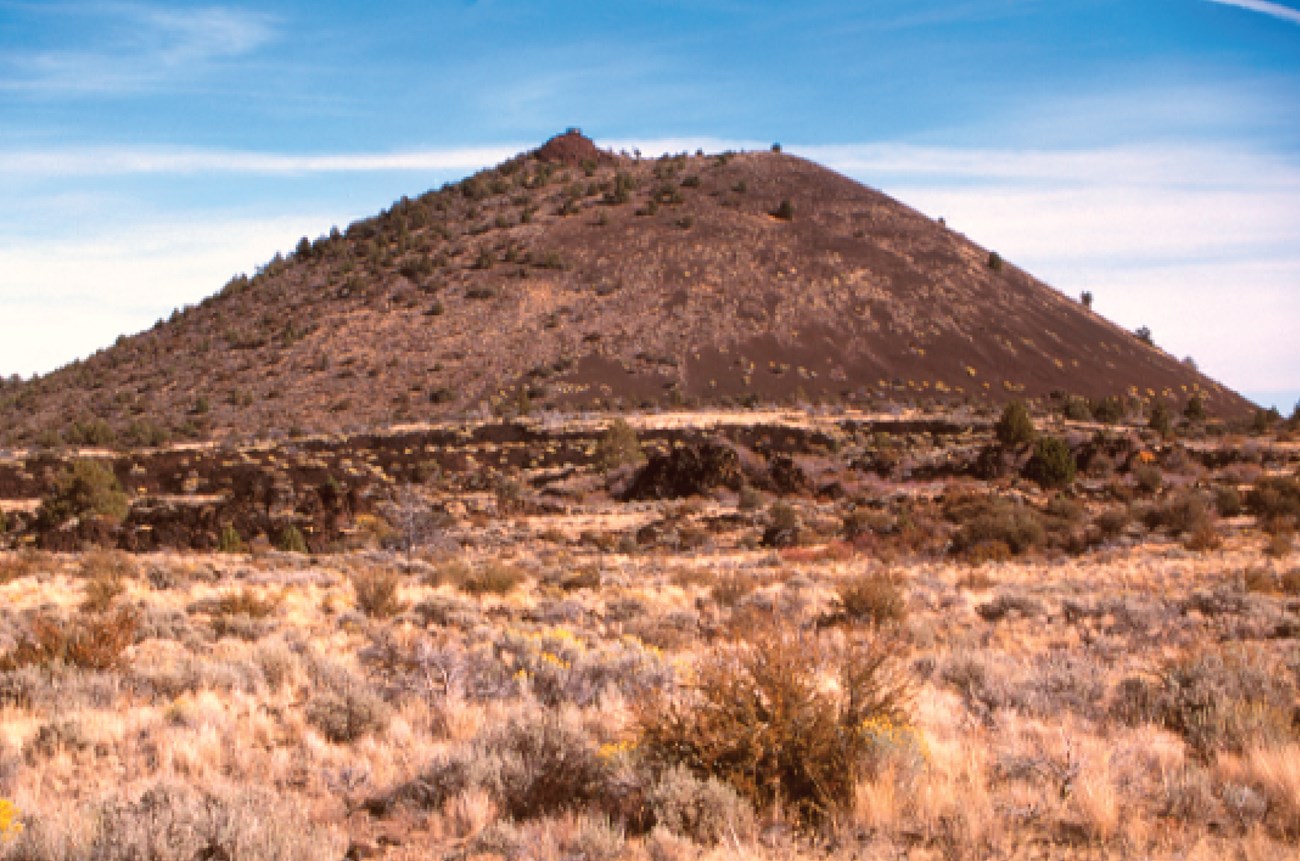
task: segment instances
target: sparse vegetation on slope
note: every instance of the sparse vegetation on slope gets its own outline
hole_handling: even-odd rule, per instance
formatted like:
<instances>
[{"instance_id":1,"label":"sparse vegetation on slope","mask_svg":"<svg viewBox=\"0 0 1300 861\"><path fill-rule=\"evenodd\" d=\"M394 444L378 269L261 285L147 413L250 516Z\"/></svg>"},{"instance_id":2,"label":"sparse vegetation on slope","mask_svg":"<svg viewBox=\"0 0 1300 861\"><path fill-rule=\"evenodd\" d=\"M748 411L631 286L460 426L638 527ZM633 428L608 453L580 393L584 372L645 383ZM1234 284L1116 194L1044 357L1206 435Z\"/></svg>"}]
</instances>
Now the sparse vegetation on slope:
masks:
<instances>
[{"instance_id":1,"label":"sparse vegetation on slope","mask_svg":"<svg viewBox=\"0 0 1300 861\"><path fill-rule=\"evenodd\" d=\"M1211 416L1243 416L1249 406L1234 394L1024 274L896 201L806 161L775 152L640 158L603 152L578 133L439 189L399 201L378 215L300 242L197 305L49 376L0 389L0 443L63 446L158 445L168 440L368 429L446 417L556 408L821 402L865 406L885 402L993 404L1065 391L1096 399L1117 395L1184 406L1194 394Z\"/></svg>"}]
</instances>

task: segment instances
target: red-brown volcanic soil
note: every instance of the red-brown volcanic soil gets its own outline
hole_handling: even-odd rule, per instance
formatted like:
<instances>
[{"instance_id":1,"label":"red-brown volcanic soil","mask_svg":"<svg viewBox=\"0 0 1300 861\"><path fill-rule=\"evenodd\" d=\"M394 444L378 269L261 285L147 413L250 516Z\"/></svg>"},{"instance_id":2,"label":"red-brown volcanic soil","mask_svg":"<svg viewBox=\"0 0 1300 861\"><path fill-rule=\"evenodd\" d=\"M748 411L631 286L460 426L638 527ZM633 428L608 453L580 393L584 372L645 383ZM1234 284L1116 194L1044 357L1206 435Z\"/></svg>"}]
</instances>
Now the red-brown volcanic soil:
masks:
<instances>
[{"instance_id":1,"label":"red-brown volcanic soil","mask_svg":"<svg viewBox=\"0 0 1300 861\"><path fill-rule=\"evenodd\" d=\"M816 164L789 155L767 152L637 159L607 153L573 130L501 165L310 242L157 326L44 378L0 390L0 444L111 435L133 442L157 429L175 439L281 434L291 430L354 431L450 416L532 409L818 401L855 405L936 401L986 403L1063 393L1167 400L1176 410L1198 392L1210 413L1238 417L1253 408L1246 400L1008 263L995 268L989 251L896 200ZM788 200L791 219L773 215Z\"/></svg>"}]
</instances>

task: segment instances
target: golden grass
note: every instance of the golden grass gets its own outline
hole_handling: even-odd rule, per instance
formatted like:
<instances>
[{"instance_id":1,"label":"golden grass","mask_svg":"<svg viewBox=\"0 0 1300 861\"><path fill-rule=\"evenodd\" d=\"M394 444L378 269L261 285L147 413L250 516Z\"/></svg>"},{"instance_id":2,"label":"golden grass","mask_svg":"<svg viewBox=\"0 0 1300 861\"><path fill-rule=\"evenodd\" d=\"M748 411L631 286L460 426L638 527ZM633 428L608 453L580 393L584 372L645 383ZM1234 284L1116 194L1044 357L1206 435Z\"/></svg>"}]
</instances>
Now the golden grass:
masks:
<instances>
[{"instance_id":1,"label":"golden grass","mask_svg":"<svg viewBox=\"0 0 1300 861\"><path fill-rule=\"evenodd\" d=\"M842 606L842 588L878 564L867 558L785 558L764 550L727 549L712 555L665 553L612 554L584 547L523 545L468 547L429 583L406 575L391 595L407 608L399 615L357 613L354 573L381 563L369 558L245 559L170 554L94 559L40 554L18 564L23 573L0 585L16 637L38 610L78 618L89 573L108 570L121 578L107 605L133 607L148 638L128 644L116 669L5 676L0 741L13 754L9 796L26 818L78 845L102 799L132 797L162 779L194 786L267 787L330 828L376 846L378 835L401 831L403 846L381 849L381 857L397 858L484 846L502 825L501 803L483 784L460 788L425 812L371 816L362 801L417 777L436 758L465 751L490 730L538 709L568 709L591 739L635 749L636 693L620 686L634 671L624 664L581 689L575 674L602 655L656 655L681 684L693 684L700 661L726 639L753 635L744 621L757 608L813 630ZM663 832L608 834L595 811L573 811L518 825L518 836L542 858L618 842L635 858L1031 857L1034 846L1058 843L1060 857L1285 858L1300 833L1300 739L1200 761L1183 737L1146 721L1126 725L1108 710L1125 678L1149 678L1168 660L1194 645L1240 636L1278 657L1288 643L1270 635L1289 614L1282 589L1245 590L1246 571L1282 583L1293 567L1258 553L1258 539L1231 533L1213 554L1192 554L1167 541L1082 556L987 565L978 585L967 566L933 559L907 562L897 583L909 612L883 614L909 645L908 667L917 687L912 719L925 756L894 759L853 781L849 806L832 825L841 846L822 857L797 835L773 826L764 841L737 838L709 848ZM330 742L308 718L307 702L322 686L360 684L392 701L388 727L348 742ZM1246 787L1264 801L1263 812L1236 833L1217 833L1227 786ZM556 706L538 680L516 684L512 660L536 660L543 651L554 656ZM255 617L266 626L243 637L219 636L211 623L215 612ZM1241 612L1230 598L1212 612L1185 611L1192 593L1244 595ZM868 628L873 612L823 630L830 646ZM564 574L590 567L601 574L598 584L565 590ZM1002 597L1029 609L986 619L979 608ZM374 650L384 641L425 663L378 661ZM949 680L962 661L984 674L964 688ZM145 573L153 566L177 573L173 584L151 585ZM492 662L507 662L500 688L484 687ZM1050 663L1051 654L1088 658L1082 665ZM1099 700L1071 696L1096 680Z\"/></svg>"}]
</instances>

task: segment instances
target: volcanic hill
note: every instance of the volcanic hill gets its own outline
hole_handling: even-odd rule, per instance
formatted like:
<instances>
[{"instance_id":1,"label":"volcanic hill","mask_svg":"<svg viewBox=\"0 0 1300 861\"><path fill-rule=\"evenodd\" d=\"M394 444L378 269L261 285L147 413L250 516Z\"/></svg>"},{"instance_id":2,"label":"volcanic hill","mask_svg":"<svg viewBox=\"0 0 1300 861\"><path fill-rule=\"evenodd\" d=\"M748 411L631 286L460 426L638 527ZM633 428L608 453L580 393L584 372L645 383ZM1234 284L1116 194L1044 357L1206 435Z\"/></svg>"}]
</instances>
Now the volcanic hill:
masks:
<instances>
[{"instance_id":1,"label":"volcanic hill","mask_svg":"<svg viewBox=\"0 0 1300 861\"><path fill-rule=\"evenodd\" d=\"M368 429L481 411L553 406L563 408L824 401L859 405L914 401L993 402L1064 392L1092 397L1115 395L1167 400L1176 408L1198 391L1210 412L1235 416L1252 408L1244 399L942 225L882 194L810 162L775 151L642 159L601 151L575 130L497 166L310 241L155 327L42 378L0 389L0 442L67 441L147 443L168 436L199 438Z\"/></svg>"}]
</instances>

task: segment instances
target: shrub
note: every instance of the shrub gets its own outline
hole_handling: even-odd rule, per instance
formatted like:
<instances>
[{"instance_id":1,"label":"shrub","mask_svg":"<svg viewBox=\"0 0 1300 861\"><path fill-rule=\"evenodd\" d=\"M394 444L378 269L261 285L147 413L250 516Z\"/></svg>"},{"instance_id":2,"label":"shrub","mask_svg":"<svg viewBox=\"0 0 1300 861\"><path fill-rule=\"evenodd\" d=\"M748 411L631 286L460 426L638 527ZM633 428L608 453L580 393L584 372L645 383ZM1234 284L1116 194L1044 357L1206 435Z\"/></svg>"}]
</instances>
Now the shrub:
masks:
<instances>
[{"instance_id":1,"label":"shrub","mask_svg":"<svg viewBox=\"0 0 1300 861\"><path fill-rule=\"evenodd\" d=\"M65 431L63 435L64 441L73 446L87 446L92 447L112 445L116 440L116 433L113 429L105 420L97 418L84 421L73 422Z\"/></svg>"},{"instance_id":2,"label":"shrub","mask_svg":"<svg viewBox=\"0 0 1300 861\"><path fill-rule=\"evenodd\" d=\"M383 811L397 804L410 804L427 809L437 808L460 793L476 789L486 791L504 815L520 820L581 808L604 797L608 767L595 745L571 713L549 710L518 715L481 733L466 747L438 757L414 780L400 786L367 805L373 810Z\"/></svg>"},{"instance_id":3,"label":"shrub","mask_svg":"<svg viewBox=\"0 0 1300 861\"><path fill-rule=\"evenodd\" d=\"M1139 489L1145 493L1152 494L1160 490L1163 483L1163 473L1155 463L1141 463L1133 468L1133 477Z\"/></svg>"},{"instance_id":4,"label":"shrub","mask_svg":"<svg viewBox=\"0 0 1300 861\"><path fill-rule=\"evenodd\" d=\"M794 214L794 209L790 199L783 199L780 203L771 213L772 216L783 221L792 221Z\"/></svg>"},{"instance_id":5,"label":"shrub","mask_svg":"<svg viewBox=\"0 0 1300 861\"><path fill-rule=\"evenodd\" d=\"M1269 476L1259 479L1247 494L1246 504L1249 511L1261 519L1283 517L1300 518L1300 480L1282 476Z\"/></svg>"},{"instance_id":6,"label":"shrub","mask_svg":"<svg viewBox=\"0 0 1300 861\"><path fill-rule=\"evenodd\" d=\"M961 525L953 540L954 552L969 555L985 544L1001 542L1014 554L1018 555L1042 546L1046 537L1044 526L1038 513L1024 504L994 497L969 501L951 507L947 512L948 517Z\"/></svg>"},{"instance_id":7,"label":"shrub","mask_svg":"<svg viewBox=\"0 0 1300 861\"><path fill-rule=\"evenodd\" d=\"M93 670L109 670L119 666L123 652L134 642L138 621L136 613L131 608L121 608L111 613L87 614L71 619L60 619L41 614L32 620L29 630L8 653L0 657L0 670L12 670L27 666L49 667L58 664Z\"/></svg>"},{"instance_id":8,"label":"shrub","mask_svg":"<svg viewBox=\"0 0 1300 861\"><path fill-rule=\"evenodd\" d=\"M217 598L213 608L214 614L221 616L246 616L252 619L262 619L271 615L279 607L280 597L271 595L262 596L254 589L244 587L236 591L229 591Z\"/></svg>"},{"instance_id":9,"label":"shrub","mask_svg":"<svg viewBox=\"0 0 1300 861\"><path fill-rule=\"evenodd\" d=\"M526 575L517 567L497 561L491 561L469 572L457 585L461 590L473 595L479 596L487 594L502 595L508 594L525 581Z\"/></svg>"},{"instance_id":10,"label":"shrub","mask_svg":"<svg viewBox=\"0 0 1300 861\"><path fill-rule=\"evenodd\" d=\"M1090 409L1095 420L1107 424L1115 424L1123 419L1125 412L1123 403L1118 397L1111 396L1090 402Z\"/></svg>"},{"instance_id":11,"label":"shrub","mask_svg":"<svg viewBox=\"0 0 1300 861\"><path fill-rule=\"evenodd\" d=\"M1240 493L1237 488L1230 485L1219 485L1214 492L1214 507L1222 517L1235 517L1243 511L1243 501Z\"/></svg>"},{"instance_id":12,"label":"shrub","mask_svg":"<svg viewBox=\"0 0 1300 861\"><path fill-rule=\"evenodd\" d=\"M51 832L54 827L35 820L19 837L13 849L15 857L41 859L56 857L92 858L96 861L138 861L142 859L265 859L269 861L315 861L323 857L341 857L344 849L336 835L315 826L300 809L268 791L247 788L234 791L201 790L179 784L157 783L133 801L114 801L104 804L98 814L87 817L87 845L82 853L50 855L44 847L60 845L67 848L68 835Z\"/></svg>"},{"instance_id":13,"label":"shrub","mask_svg":"<svg viewBox=\"0 0 1300 861\"><path fill-rule=\"evenodd\" d=\"M1223 543L1223 538L1213 524L1207 521L1197 526L1188 536L1185 545L1189 550L1200 552L1219 549Z\"/></svg>"},{"instance_id":14,"label":"shrub","mask_svg":"<svg viewBox=\"0 0 1300 861\"><path fill-rule=\"evenodd\" d=\"M635 182L629 174L621 170L615 173L612 191L606 193L604 199L606 203L618 205L630 202L631 194L635 187Z\"/></svg>"},{"instance_id":15,"label":"shrub","mask_svg":"<svg viewBox=\"0 0 1300 861\"><path fill-rule=\"evenodd\" d=\"M605 473L623 466L635 464L645 459L635 430L623 418L616 418L596 443L595 458L595 465Z\"/></svg>"},{"instance_id":16,"label":"shrub","mask_svg":"<svg viewBox=\"0 0 1300 861\"><path fill-rule=\"evenodd\" d=\"M1004 265L1003 259L999 253L994 251L989 254L987 261L987 265L989 269L997 272L1002 270Z\"/></svg>"},{"instance_id":17,"label":"shrub","mask_svg":"<svg viewBox=\"0 0 1300 861\"><path fill-rule=\"evenodd\" d=\"M751 485L746 484L741 487L738 493L738 509L742 511L752 511L756 510L762 506L764 499L762 493Z\"/></svg>"},{"instance_id":18,"label":"shrub","mask_svg":"<svg viewBox=\"0 0 1300 861\"><path fill-rule=\"evenodd\" d=\"M1209 649L1184 655L1167 662L1159 672L1154 690L1148 695L1154 719L1183 736L1198 754L1209 757L1220 751L1241 752L1255 746L1270 746L1292 738L1292 708L1295 694L1294 683L1259 650L1247 647L1230 647L1219 650Z\"/></svg>"},{"instance_id":19,"label":"shrub","mask_svg":"<svg viewBox=\"0 0 1300 861\"><path fill-rule=\"evenodd\" d=\"M49 564L47 554L33 549L26 549L16 553L0 556L0 585L36 573Z\"/></svg>"},{"instance_id":20,"label":"shrub","mask_svg":"<svg viewBox=\"0 0 1300 861\"><path fill-rule=\"evenodd\" d=\"M727 645L700 659L694 688L669 701L656 697L643 701L638 712L641 748L650 763L684 766L700 777L721 779L761 810L778 804L797 820L820 821L851 802L857 779L872 769L873 727L878 721L907 725L911 688L898 664L902 649L898 641L882 637L859 639L838 653L817 637L774 622L752 632L750 641ZM825 684L821 669L839 673L839 686L832 688Z\"/></svg>"},{"instance_id":21,"label":"shrub","mask_svg":"<svg viewBox=\"0 0 1300 861\"><path fill-rule=\"evenodd\" d=\"M1149 510L1145 516L1146 525L1152 529L1163 527L1167 529L1173 534L1191 533L1210 523L1210 510L1204 497L1196 492L1180 492L1171 496Z\"/></svg>"},{"instance_id":22,"label":"shrub","mask_svg":"<svg viewBox=\"0 0 1300 861\"><path fill-rule=\"evenodd\" d=\"M277 538L276 545L278 549L284 552L301 553L307 553L308 549L305 539L298 527L291 524L282 529Z\"/></svg>"},{"instance_id":23,"label":"shrub","mask_svg":"<svg viewBox=\"0 0 1300 861\"><path fill-rule=\"evenodd\" d=\"M1021 401L1013 400L1007 404L994 428L996 437L1003 446L1014 447L1031 442L1035 435L1034 425L1026 407Z\"/></svg>"},{"instance_id":24,"label":"shrub","mask_svg":"<svg viewBox=\"0 0 1300 861\"><path fill-rule=\"evenodd\" d=\"M123 579L119 574L109 569L96 574L87 580L83 588L83 600L81 606L82 612L93 613L101 613L109 609L112 604L125 590Z\"/></svg>"},{"instance_id":25,"label":"shrub","mask_svg":"<svg viewBox=\"0 0 1300 861\"><path fill-rule=\"evenodd\" d=\"M1084 422L1092 420L1093 416L1089 403L1086 399L1079 397L1070 397L1066 401L1062 409L1063 414L1066 419L1073 421L1080 421Z\"/></svg>"},{"instance_id":26,"label":"shrub","mask_svg":"<svg viewBox=\"0 0 1300 861\"><path fill-rule=\"evenodd\" d=\"M1203 422L1208 417L1205 409L1203 400L1199 394L1194 394L1189 399L1184 409L1184 416L1189 422L1196 423Z\"/></svg>"},{"instance_id":27,"label":"shrub","mask_svg":"<svg viewBox=\"0 0 1300 861\"><path fill-rule=\"evenodd\" d=\"M241 553L246 551L246 546L238 531L230 524L225 524L219 532L217 544L217 551L221 553Z\"/></svg>"},{"instance_id":28,"label":"shrub","mask_svg":"<svg viewBox=\"0 0 1300 861\"><path fill-rule=\"evenodd\" d=\"M869 574L860 574L849 578L838 586L837 594L842 611L848 619L878 625L894 622L901 622L907 617L907 595L901 587L899 576L888 571Z\"/></svg>"},{"instance_id":29,"label":"shrub","mask_svg":"<svg viewBox=\"0 0 1300 861\"><path fill-rule=\"evenodd\" d=\"M369 617L380 619L390 618L402 612L406 605L399 597L401 579L396 571L381 569L365 569L354 572L351 577L358 608Z\"/></svg>"},{"instance_id":30,"label":"shrub","mask_svg":"<svg viewBox=\"0 0 1300 861\"><path fill-rule=\"evenodd\" d=\"M1265 544L1264 553L1271 558L1280 559L1290 556L1294 543L1294 537L1292 531L1282 530L1272 534Z\"/></svg>"},{"instance_id":31,"label":"shrub","mask_svg":"<svg viewBox=\"0 0 1300 861\"><path fill-rule=\"evenodd\" d=\"M702 780L682 766L673 766L665 771L649 789L646 800L654 824L702 845L712 846L731 836L745 836L753 827L753 811L745 801L728 785L712 777Z\"/></svg>"},{"instance_id":32,"label":"shrub","mask_svg":"<svg viewBox=\"0 0 1300 861\"><path fill-rule=\"evenodd\" d=\"M1151 407L1148 423L1148 427L1166 439L1173 434L1172 418L1168 406L1162 401L1158 401Z\"/></svg>"},{"instance_id":33,"label":"shrub","mask_svg":"<svg viewBox=\"0 0 1300 861\"><path fill-rule=\"evenodd\" d=\"M1260 409L1255 412L1251 421L1250 428L1252 433L1257 434L1264 434L1281 421L1281 417L1276 407L1266 409Z\"/></svg>"},{"instance_id":34,"label":"shrub","mask_svg":"<svg viewBox=\"0 0 1300 861\"><path fill-rule=\"evenodd\" d=\"M43 500L38 515L38 521L45 526L58 526L75 517L97 516L117 520L124 518L129 510L128 499L112 470L98 461L80 460L72 463L59 479L53 492Z\"/></svg>"},{"instance_id":35,"label":"shrub","mask_svg":"<svg viewBox=\"0 0 1300 861\"><path fill-rule=\"evenodd\" d=\"M718 576L710 586L709 591L712 598L719 607L733 608L743 599L753 593L757 585L754 578L745 573L733 571Z\"/></svg>"},{"instance_id":36,"label":"shrub","mask_svg":"<svg viewBox=\"0 0 1300 861\"><path fill-rule=\"evenodd\" d=\"M604 764L597 755L596 746L577 721L552 711L540 715L517 716L503 726L490 730L475 746L480 753L496 760L494 785L489 788L507 815L521 820L566 809L599 798L605 771Z\"/></svg>"},{"instance_id":37,"label":"shrub","mask_svg":"<svg viewBox=\"0 0 1300 861\"><path fill-rule=\"evenodd\" d=\"M364 683L349 679L334 689L318 690L312 694L306 709L307 720L314 726L330 741L336 743L350 743L372 733L378 733L387 727L391 714L388 705Z\"/></svg>"},{"instance_id":38,"label":"shrub","mask_svg":"<svg viewBox=\"0 0 1300 861\"><path fill-rule=\"evenodd\" d=\"M782 547L794 546L799 543L800 537L801 520L798 510L787 502L777 501L770 505L767 514L768 525L763 536L763 542L765 546Z\"/></svg>"},{"instance_id":39,"label":"shrub","mask_svg":"<svg viewBox=\"0 0 1300 861\"><path fill-rule=\"evenodd\" d=\"M1126 506L1116 506L1104 510L1096 516L1094 523L1104 537L1111 538L1118 536L1127 528L1131 521L1131 516Z\"/></svg>"},{"instance_id":40,"label":"shrub","mask_svg":"<svg viewBox=\"0 0 1300 861\"><path fill-rule=\"evenodd\" d=\"M1077 469L1076 461L1067 443L1059 437L1042 437L1036 442L1033 453L1025 468L1026 475L1041 486L1047 488L1058 488L1067 486L1073 482Z\"/></svg>"}]
</instances>

